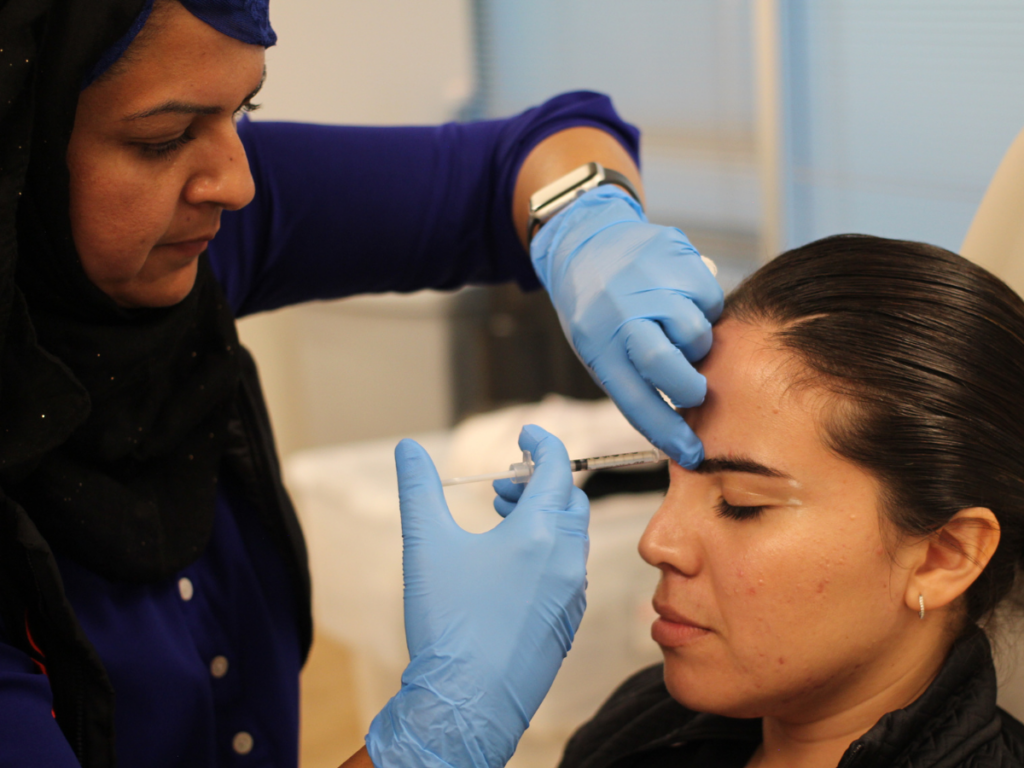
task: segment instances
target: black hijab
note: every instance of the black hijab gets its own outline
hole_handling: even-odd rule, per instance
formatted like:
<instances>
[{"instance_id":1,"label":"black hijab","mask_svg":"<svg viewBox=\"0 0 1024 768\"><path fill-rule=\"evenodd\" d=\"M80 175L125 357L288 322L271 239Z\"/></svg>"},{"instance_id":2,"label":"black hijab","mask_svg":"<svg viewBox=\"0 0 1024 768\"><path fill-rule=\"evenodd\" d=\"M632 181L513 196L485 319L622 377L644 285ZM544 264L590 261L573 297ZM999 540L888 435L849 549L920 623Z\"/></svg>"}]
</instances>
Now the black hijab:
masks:
<instances>
[{"instance_id":1,"label":"black hijab","mask_svg":"<svg viewBox=\"0 0 1024 768\"><path fill-rule=\"evenodd\" d=\"M0 9L0 407L0 488L24 508L52 548L108 578L138 582L165 578L200 557L212 531L218 468L229 441L227 426L238 390L239 356L233 317L203 255L194 289L182 303L163 309L122 309L87 279L74 249L69 216L69 175L65 159L80 87L100 57L128 31L144 6L144 0L9 0Z\"/></svg>"}]
</instances>

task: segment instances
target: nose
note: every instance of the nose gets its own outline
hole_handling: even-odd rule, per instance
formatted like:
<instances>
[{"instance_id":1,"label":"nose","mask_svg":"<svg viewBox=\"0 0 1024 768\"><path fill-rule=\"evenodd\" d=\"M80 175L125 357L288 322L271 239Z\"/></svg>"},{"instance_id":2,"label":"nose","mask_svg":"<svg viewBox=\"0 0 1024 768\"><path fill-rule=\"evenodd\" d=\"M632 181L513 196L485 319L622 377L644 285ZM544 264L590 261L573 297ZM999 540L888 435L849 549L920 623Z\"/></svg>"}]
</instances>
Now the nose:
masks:
<instances>
[{"instance_id":1,"label":"nose","mask_svg":"<svg viewBox=\"0 0 1024 768\"><path fill-rule=\"evenodd\" d=\"M647 525L638 547L640 555L646 563L663 570L668 568L689 577L696 576L701 570L703 558L697 511L694 506L707 495L694 486L701 484L696 473L672 466L670 489L662 503ZM687 480L699 480L695 484Z\"/></svg>"},{"instance_id":2,"label":"nose","mask_svg":"<svg viewBox=\"0 0 1024 768\"><path fill-rule=\"evenodd\" d=\"M205 151L197 155L199 163L189 179L184 191L185 201L193 205L211 204L229 210L238 210L251 202L255 194L255 187L245 150L232 121L227 121L210 133Z\"/></svg>"}]
</instances>

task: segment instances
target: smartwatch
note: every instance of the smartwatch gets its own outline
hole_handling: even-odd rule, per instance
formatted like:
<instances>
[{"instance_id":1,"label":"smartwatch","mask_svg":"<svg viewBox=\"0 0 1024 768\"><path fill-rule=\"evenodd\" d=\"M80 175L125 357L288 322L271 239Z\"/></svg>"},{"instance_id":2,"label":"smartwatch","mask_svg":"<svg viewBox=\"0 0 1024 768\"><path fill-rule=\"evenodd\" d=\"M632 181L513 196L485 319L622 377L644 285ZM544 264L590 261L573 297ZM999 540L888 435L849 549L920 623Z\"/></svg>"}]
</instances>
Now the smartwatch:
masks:
<instances>
[{"instance_id":1,"label":"smartwatch","mask_svg":"<svg viewBox=\"0 0 1024 768\"><path fill-rule=\"evenodd\" d=\"M640 197L636 189L626 176L614 170L605 168L597 162L591 162L577 168L534 193L529 200L528 241L532 241L536 229L585 193L601 185L614 184L621 186L640 204Z\"/></svg>"}]
</instances>

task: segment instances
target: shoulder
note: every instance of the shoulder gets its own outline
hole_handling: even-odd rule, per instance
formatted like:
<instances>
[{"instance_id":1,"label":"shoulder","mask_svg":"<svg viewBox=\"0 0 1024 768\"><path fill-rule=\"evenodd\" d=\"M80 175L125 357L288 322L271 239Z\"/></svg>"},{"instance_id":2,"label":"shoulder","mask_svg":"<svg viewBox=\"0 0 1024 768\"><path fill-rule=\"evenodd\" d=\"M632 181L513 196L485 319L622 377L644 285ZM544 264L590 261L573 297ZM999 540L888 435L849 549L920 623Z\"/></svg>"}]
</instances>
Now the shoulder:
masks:
<instances>
[{"instance_id":1,"label":"shoulder","mask_svg":"<svg viewBox=\"0 0 1024 768\"><path fill-rule=\"evenodd\" d=\"M951 768L1024 768L1024 724L1002 709L997 707L994 719L972 718L969 713L931 734L930 741L944 744L944 749L937 751L933 749L908 755L896 763L900 768L917 768L927 766L947 766ZM955 744L942 743L942 737L951 733L960 735ZM926 727L927 732L936 730Z\"/></svg>"},{"instance_id":2,"label":"shoulder","mask_svg":"<svg viewBox=\"0 0 1024 768\"><path fill-rule=\"evenodd\" d=\"M663 682L663 665L659 664L640 671L624 682L602 706L591 720L580 727L566 746L560 768L601 768L630 753L644 748L671 734L693 719L697 715L672 699Z\"/></svg>"}]
</instances>

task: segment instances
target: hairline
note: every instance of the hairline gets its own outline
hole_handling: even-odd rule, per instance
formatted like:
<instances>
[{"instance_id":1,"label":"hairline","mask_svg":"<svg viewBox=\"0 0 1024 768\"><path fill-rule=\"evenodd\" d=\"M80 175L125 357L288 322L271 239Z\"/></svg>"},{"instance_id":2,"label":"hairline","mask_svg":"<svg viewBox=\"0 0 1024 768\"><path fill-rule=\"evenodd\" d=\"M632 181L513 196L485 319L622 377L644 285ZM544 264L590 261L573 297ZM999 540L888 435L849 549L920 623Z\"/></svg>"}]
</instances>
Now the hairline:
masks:
<instances>
[{"instance_id":1,"label":"hairline","mask_svg":"<svg viewBox=\"0 0 1024 768\"><path fill-rule=\"evenodd\" d=\"M90 85L109 81L116 78L124 73L134 61L137 56L149 46L151 38L163 27L163 16L171 5L177 3L177 0L154 0L150 13L141 29L122 54L99 76Z\"/></svg>"}]
</instances>

